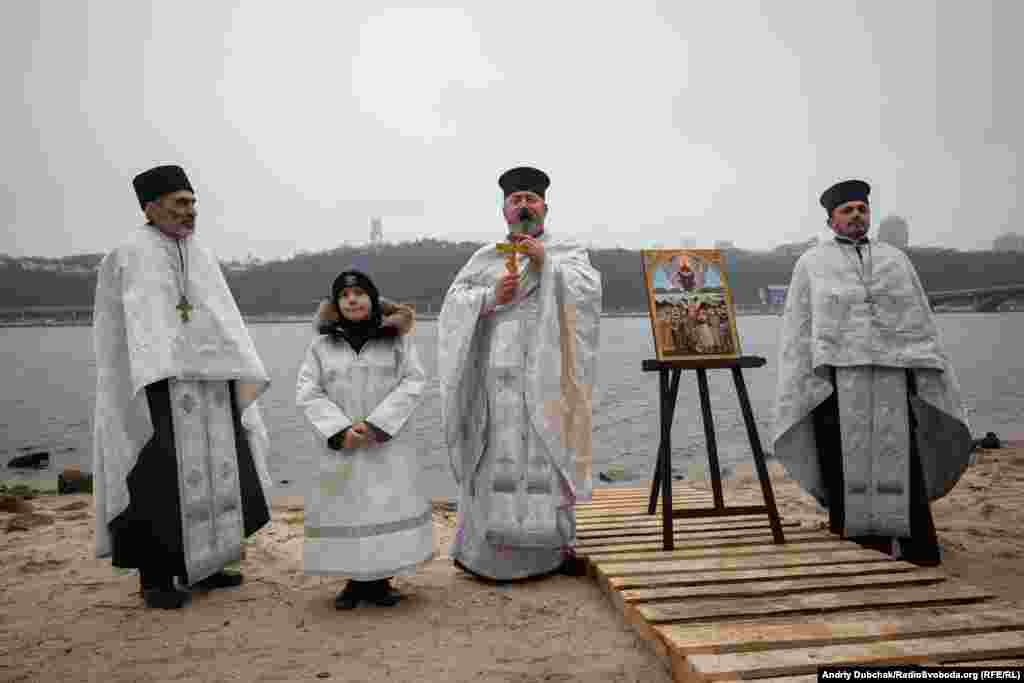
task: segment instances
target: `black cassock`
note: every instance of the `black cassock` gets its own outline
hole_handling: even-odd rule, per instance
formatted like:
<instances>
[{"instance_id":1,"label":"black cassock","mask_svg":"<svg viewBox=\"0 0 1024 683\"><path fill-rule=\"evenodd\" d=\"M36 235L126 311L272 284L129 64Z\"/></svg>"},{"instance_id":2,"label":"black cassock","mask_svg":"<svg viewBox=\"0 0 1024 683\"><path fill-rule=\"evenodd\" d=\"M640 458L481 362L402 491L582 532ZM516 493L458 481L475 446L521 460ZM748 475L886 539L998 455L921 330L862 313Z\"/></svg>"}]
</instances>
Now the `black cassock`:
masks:
<instances>
[{"instance_id":1,"label":"black cassock","mask_svg":"<svg viewBox=\"0 0 1024 683\"><path fill-rule=\"evenodd\" d=\"M836 386L836 372L834 367L830 367L833 393L813 411L813 418L815 438L829 512L830 532L843 535L845 523L844 488L839 408ZM910 524L911 538L900 538L900 547L903 559L923 564L936 564L940 558L937 536L925 488L916 435L916 422L910 398L916 394L915 379L912 370L906 370L907 374L910 462L909 483L910 487ZM861 536L850 538L862 545L879 549L887 549L891 539L878 536Z\"/></svg>"},{"instance_id":2,"label":"black cassock","mask_svg":"<svg viewBox=\"0 0 1024 683\"><path fill-rule=\"evenodd\" d=\"M169 382L165 379L146 386L146 393L154 434L141 451L136 464L126 477L129 494L129 506L109 524L112 538L112 565L121 568L137 568L146 575L165 579L175 576L186 577L177 466ZM229 387L236 446L245 537L251 535L270 521L270 512L255 466L231 381Z\"/></svg>"}]
</instances>

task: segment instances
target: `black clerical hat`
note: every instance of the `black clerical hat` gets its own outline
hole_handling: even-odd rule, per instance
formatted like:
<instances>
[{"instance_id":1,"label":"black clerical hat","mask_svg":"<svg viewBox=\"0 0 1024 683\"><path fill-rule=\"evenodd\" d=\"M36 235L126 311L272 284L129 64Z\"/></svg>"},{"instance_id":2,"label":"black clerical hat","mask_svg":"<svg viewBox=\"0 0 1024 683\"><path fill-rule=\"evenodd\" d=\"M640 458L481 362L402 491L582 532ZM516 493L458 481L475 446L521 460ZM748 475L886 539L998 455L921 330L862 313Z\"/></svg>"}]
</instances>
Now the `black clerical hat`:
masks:
<instances>
[{"instance_id":1,"label":"black clerical hat","mask_svg":"<svg viewBox=\"0 0 1024 683\"><path fill-rule=\"evenodd\" d=\"M339 319L344 319L337 304L339 296L344 289L350 287L359 287L370 297L370 315L368 323L371 328L375 329L379 327L382 319L379 290L369 275L355 268L350 268L338 275L332 284L331 291L331 302L337 311Z\"/></svg>"},{"instance_id":2,"label":"black clerical hat","mask_svg":"<svg viewBox=\"0 0 1024 683\"><path fill-rule=\"evenodd\" d=\"M533 192L544 199L545 193L550 184L550 179L544 172L532 167L516 167L505 172L499 177L498 182L506 197L515 192L526 191Z\"/></svg>"},{"instance_id":3,"label":"black clerical hat","mask_svg":"<svg viewBox=\"0 0 1024 683\"><path fill-rule=\"evenodd\" d=\"M820 202L830 216L835 208L847 202L854 201L863 201L867 203L870 192L870 186L867 182L853 179L840 182L830 187L821 195Z\"/></svg>"},{"instance_id":4,"label":"black clerical hat","mask_svg":"<svg viewBox=\"0 0 1024 683\"><path fill-rule=\"evenodd\" d=\"M373 306L376 307L379 296L379 290L368 275L353 268L345 271L338 275L332 285L331 294L333 302L337 302L339 296L343 289L350 287L358 287L368 294L371 299Z\"/></svg>"},{"instance_id":5,"label":"black clerical hat","mask_svg":"<svg viewBox=\"0 0 1024 683\"><path fill-rule=\"evenodd\" d=\"M176 165L165 165L152 168L138 175L132 180L140 205L144 209L148 202L153 201L166 194L182 190L194 191L183 169Z\"/></svg>"}]
</instances>

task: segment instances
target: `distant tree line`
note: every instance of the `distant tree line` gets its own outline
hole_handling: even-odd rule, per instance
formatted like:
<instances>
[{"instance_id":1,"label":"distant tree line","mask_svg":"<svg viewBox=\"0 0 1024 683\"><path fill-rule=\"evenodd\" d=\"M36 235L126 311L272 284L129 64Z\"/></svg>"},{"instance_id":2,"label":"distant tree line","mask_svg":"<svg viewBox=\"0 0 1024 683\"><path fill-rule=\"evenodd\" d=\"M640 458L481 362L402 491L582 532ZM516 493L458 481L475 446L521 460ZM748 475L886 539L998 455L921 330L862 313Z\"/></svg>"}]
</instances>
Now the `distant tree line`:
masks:
<instances>
[{"instance_id":1,"label":"distant tree line","mask_svg":"<svg viewBox=\"0 0 1024 683\"><path fill-rule=\"evenodd\" d=\"M414 242L382 245L378 248L348 246L317 253L302 253L288 259L266 262L244 270L225 269L225 275L242 311L250 316L267 313L298 314L311 312L314 300L328 296L332 280L340 271L354 264L369 271L387 297L415 304L418 310L437 312L453 277L481 244L424 239ZM927 290L953 290L1015 284L1024 281L1019 254L911 247L907 250ZM16 260L0 263L0 310L36 307L91 308L95 289L95 272L83 273L25 269ZM768 285L787 285L797 256L786 252L754 252L732 249L726 250L727 272L738 305L760 304L759 289ZM591 251L592 262L602 273L605 311L646 311L639 250L599 249ZM94 267L102 256L94 254L55 259L65 264Z\"/></svg>"}]
</instances>

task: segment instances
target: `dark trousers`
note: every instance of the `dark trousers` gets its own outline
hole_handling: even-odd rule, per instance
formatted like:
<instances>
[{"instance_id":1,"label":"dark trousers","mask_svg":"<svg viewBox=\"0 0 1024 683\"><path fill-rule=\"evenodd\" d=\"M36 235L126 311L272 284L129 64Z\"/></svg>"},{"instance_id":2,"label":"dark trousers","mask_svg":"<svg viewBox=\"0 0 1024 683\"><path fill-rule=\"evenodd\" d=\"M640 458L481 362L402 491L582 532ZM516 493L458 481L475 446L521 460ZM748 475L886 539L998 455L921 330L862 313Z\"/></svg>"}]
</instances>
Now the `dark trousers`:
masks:
<instances>
[{"instance_id":1,"label":"dark trousers","mask_svg":"<svg viewBox=\"0 0 1024 683\"><path fill-rule=\"evenodd\" d=\"M186 576L177 465L169 382L162 380L145 387L154 434L141 451L137 462L127 477L130 505L109 524L112 537L112 565L123 568L138 568L143 588L172 586L174 576ZM270 521L269 508L265 499L245 433L231 381L229 389L237 452L245 535L249 536Z\"/></svg>"},{"instance_id":2,"label":"dark trousers","mask_svg":"<svg viewBox=\"0 0 1024 683\"><path fill-rule=\"evenodd\" d=\"M899 539L904 559L926 563L938 562L940 556L937 536L925 488L916 435L916 422L909 397L916 395L916 385L912 371L907 369L908 407L910 455L910 537ZM813 421L819 461L827 497L830 531L841 536L845 527L844 482L842 463L842 449L838 397L836 391L813 411ZM874 536L858 536L850 539L864 546L879 549L887 549L890 544L890 538ZM836 368L830 368L832 385L836 386Z\"/></svg>"}]
</instances>

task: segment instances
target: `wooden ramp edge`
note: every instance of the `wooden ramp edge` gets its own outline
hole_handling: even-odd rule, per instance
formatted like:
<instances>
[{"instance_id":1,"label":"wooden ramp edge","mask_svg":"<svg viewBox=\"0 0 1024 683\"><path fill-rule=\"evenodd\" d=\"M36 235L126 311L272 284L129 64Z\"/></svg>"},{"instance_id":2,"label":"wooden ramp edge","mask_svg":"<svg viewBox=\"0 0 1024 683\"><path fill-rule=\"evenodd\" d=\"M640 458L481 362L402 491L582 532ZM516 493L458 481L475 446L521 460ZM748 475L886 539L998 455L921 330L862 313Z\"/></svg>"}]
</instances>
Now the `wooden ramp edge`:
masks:
<instances>
[{"instance_id":1,"label":"wooden ramp edge","mask_svg":"<svg viewBox=\"0 0 1024 683\"><path fill-rule=\"evenodd\" d=\"M783 520L787 543L774 544L766 516L674 519L675 550L661 550L660 516L648 515L646 489L605 489L594 492L594 502L579 509L577 554L587 561L589 574L646 644L652 649L678 682L760 680L764 683L809 683L816 680L819 665L897 665L1019 667L1024 660L1024 603L999 602L991 593L950 576L941 568L919 567L821 531ZM706 492L676 484L674 509L709 506Z\"/></svg>"}]
</instances>

